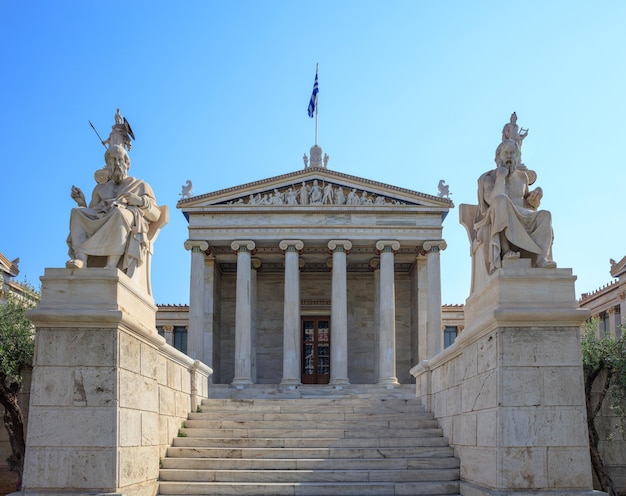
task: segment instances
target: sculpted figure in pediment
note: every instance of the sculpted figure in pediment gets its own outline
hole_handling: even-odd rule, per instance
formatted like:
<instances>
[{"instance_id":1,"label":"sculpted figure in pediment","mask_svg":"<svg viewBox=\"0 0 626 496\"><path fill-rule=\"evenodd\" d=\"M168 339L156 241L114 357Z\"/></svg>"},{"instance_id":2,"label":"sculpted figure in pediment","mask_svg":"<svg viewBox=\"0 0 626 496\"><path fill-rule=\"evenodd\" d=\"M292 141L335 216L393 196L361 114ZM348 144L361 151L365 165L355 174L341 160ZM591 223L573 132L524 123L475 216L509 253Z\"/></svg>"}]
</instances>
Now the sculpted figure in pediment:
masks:
<instances>
[{"instance_id":1,"label":"sculpted figure in pediment","mask_svg":"<svg viewBox=\"0 0 626 496\"><path fill-rule=\"evenodd\" d=\"M349 205L360 205L360 200L356 192L356 191L355 187L348 193L346 204Z\"/></svg>"},{"instance_id":2,"label":"sculpted figure in pediment","mask_svg":"<svg viewBox=\"0 0 626 496\"><path fill-rule=\"evenodd\" d=\"M286 204L291 205L297 205L298 203L298 193L293 187L289 187L285 195Z\"/></svg>"},{"instance_id":3,"label":"sculpted figure in pediment","mask_svg":"<svg viewBox=\"0 0 626 496\"><path fill-rule=\"evenodd\" d=\"M303 181L301 187L298 192L299 194L299 201L300 205L308 205L309 201L309 197L311 189L312 188L308 185L307 185L305 181Z\"/></svg>"},{"instance_id":4,"label":"sculpted figure in pediment","mask_svg":"<svg viewBox=\"0 0 626 496\"><path fill-rule=\"evenodd\" d=\"M333 202L333 188L331 183L329 183L324 186L323 193L322 203L325 204L332 204Z\"/></svg>"},{"instance_id":5,"label":"sculpted figure in pediment","mask_svg":"<svg viewBox=\"0 0 626 496\"><path fill-rule=\"evenodd\" d=\"M334 204L337 205L341 205L345 204L346 200L346 198L344 194L343 188L339 186L335 188L334 195Z\"/></svg>"},{"instance_id":6,"label":"sculpted figure in pediment","mask_svg":"<svg viewBox=\"0 0 626 496\"><path fill-rule=\"evenodd\" d=\"M322 191L321 187L320 187L317 179L313 181L313 185L311 186L310 203L313 204L321 204L322 202Z\"/></svg>"}]
</instances>

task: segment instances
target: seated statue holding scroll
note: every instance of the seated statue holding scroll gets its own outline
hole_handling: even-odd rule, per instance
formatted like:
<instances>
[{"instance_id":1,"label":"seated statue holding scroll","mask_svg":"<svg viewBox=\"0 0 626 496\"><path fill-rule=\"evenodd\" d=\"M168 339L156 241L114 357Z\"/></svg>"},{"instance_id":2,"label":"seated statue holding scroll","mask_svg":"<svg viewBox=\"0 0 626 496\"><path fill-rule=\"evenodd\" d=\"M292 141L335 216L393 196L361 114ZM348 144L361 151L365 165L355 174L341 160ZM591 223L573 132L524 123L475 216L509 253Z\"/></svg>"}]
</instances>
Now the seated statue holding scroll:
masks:
<instances>
[{"instance_id":1,"label":"seated statue holding scroll","mask_svg":"<svg viewBox=\"0 0 626 496\"><path fill-rule=\"evenodd\" d=\"M553 232L550 212L538 209L542 194L541 187L529 191L529 184L533 182L535 174L520 163L520 149L515 140L505 139L496 149L496 160L497 168L482 175L478 181L478 198L479 202L474 222L477 240L483 244L482 254L485 258L485 267L489 274L502 267L502 260L509 258L531 258L533 267L546 268L555 268L556 264L552 259Z\"/></svg>"},{"instance_id":2,"label":"seated statue holding scroll","mask_svg":"<svg viewBox=\"0 0 626 496\"><path fill-rule=\"evenodd\" d=\"M110 268L119 268L132 278L135 272L146 260L151 243L150 226L161 218L162 210L157 205L153 191L147 183L128 175L130 160L124 147L120 145L110 145L105 154L107 180L94 188L91 201L87 207L84 193L73 185L71 195L78 205L71 213L68 242L70 259L66 264L66 268L82 268L86 266L104 266ZM104 257L101 263L97 263L95 257Z\"/></svg>"}]
</instances>

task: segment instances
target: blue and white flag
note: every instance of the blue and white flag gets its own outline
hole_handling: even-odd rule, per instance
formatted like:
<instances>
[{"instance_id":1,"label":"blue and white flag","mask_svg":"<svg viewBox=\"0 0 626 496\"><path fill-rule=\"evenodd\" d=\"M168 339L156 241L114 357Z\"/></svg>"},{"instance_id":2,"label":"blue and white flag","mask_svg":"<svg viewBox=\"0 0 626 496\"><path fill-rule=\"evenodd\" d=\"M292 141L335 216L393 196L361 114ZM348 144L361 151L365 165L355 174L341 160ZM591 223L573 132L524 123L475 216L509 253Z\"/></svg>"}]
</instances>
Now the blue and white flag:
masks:
<instances>
[{"instance_id":1,"label":"blue and white flag","mask_svg":"<svg viewBox=\"0 0 626 496\"><path fill-rule=\"evenodd\" d=\"M317 96L319 91L318 86L318 75L316 71L316 73L315 80L311 98L308 107L308 116L312 118L314 115L316 110L317 104Z\"/></svg>"}]
</instances>

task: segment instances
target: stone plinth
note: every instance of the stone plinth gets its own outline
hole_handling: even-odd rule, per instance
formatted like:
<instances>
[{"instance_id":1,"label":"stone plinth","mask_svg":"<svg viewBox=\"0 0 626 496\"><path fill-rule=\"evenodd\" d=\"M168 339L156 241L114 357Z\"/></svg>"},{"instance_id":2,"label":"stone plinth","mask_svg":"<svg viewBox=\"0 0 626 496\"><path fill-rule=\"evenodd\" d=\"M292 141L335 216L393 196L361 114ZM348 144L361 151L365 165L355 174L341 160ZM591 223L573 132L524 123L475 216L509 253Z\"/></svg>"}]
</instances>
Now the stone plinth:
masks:
<instances>
[{"instance_id":1,"label":"stone plinth","mask_svg":"<svg viewBox=\"0 0 626 496\"><path fill-rule=\"evenodd\" d=\"M569 269L534 269L527 260L514 260L492 275L481 293L472 295L465 306L466 328L454 344L432 359L413 368L411 372L416 378L418 396L423 397L435 414L461 461L462 494L471 496L509 492L541 494L579 494L593 491L587 429L579 326L588 316L587 311L576 309L574 286L575 278Z\"/></svg>"},{"instance_id":2,"label":"stone plinth","mask_svg":"<svg viewBox=\"0 0 626 496\"><path fill-rule=\"evenodd\" d=\"M59 494L118 493L138 495L156 494L160 456L191 408L191 401L198 402L207 395L207 377L211 370L170 347L157 333L154 325L156 309L150 297L117 269L47 269L42 280L42 302L28 315L37 328L23 488L25 494Z\"/></svg>"}]
</instances>

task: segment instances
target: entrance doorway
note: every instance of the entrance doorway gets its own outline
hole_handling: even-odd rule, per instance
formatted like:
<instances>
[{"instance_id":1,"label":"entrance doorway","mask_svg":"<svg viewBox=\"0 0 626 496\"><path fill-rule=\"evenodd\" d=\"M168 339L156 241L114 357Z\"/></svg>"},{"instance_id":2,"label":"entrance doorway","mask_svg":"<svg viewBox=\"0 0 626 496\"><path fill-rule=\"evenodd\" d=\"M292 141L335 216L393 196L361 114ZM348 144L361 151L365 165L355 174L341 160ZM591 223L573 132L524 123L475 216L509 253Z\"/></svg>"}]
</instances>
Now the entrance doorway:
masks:
<instances>
[{"instance_id":1,"label":"entrance doorway","mask_svg":"<svg viewBox=\"0 0 626 496\"><path fill-rule=\"evenodd\" d=\"M302 318L302 361L303 367L301 381L304 384L328 384L330 379L330 319L327 317L311 317L307 316Z\"/></svg>"}]
</instances>

